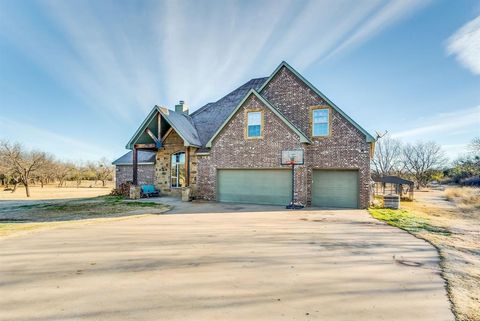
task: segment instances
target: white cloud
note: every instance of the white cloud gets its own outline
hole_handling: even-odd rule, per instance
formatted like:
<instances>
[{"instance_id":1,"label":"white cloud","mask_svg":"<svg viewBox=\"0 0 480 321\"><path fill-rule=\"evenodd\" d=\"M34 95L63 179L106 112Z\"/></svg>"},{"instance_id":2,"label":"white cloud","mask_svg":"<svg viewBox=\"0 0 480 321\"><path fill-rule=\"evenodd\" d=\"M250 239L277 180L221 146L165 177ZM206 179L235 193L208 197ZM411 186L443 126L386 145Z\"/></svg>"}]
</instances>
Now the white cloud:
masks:
<instances>
[{"instance_id":1,"label":"white cloud","mask_svg":"<svg viewBox=\"0 0 480 321\"><path fill-rule=\"evenodd\" d=\"M461 65L470 70L473 74L480 75L480 15L474 19L470 21L453 34L447 41L447 51L449 55L454 55Z\"/></svg>"},{"instance_id":2,"label":"white cloud","mask_svg":"<svg viewBox=\"0 0 480 321\"><path fill-rule=\"evenodd\" d=\"M400 132L392 133L392 137L396 138L422 140L429 139L439 135L445 136L452 135L459 131L463 132L467 131L475 135L475 133L480 136L480 106L475 107L458 111L438 114L431 117L430 118L418 119L414 127Z\"/></svg>"}]
</instances>

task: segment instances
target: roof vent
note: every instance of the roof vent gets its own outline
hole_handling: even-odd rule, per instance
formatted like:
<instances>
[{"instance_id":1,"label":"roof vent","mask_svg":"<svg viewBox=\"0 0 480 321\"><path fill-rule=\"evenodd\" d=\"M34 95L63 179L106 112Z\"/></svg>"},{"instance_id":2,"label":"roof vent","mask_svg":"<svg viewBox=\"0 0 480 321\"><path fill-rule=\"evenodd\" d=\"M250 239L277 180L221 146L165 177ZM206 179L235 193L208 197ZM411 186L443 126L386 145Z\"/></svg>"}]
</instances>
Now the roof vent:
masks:
<instances>
[{"instance_id":1,"label":"roof vent","mask_svg":"<svg viewBox=\"0 0 480 321\"><path fill-rule=\"evenodd\" d=\"M188 105L184 103L186 102L182 100L181 99L177 105L175 105L175 112L183 113L188 114L189 110Z\"/></svg>"}]
</instances>

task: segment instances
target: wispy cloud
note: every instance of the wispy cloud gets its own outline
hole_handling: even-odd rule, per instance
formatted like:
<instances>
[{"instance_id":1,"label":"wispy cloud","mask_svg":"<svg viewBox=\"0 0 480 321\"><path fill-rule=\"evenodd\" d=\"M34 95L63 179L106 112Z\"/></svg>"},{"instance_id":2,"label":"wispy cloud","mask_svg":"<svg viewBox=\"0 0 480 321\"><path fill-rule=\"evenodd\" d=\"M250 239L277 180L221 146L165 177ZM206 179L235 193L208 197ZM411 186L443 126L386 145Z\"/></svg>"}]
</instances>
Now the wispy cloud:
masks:
<instances>
[{"instance_id":1,"label":"wispy cloud","mask_svg":"<svg viewBox=\"0 0 480 321\"><path fill-rule=\"evenodd\" d=\"M397 23L428 4L430 0L394 0L389 2L379 9L371 16L367 19L347 38L331 52L328 56L324 57L324 61L328 59L355 47L373 37L395 23Z\"/></svg>"},{"instance_id":2,"label":"wispy cloud","mask_svg":"<svg viewBox=\"0 0 480 321\"><path fill-rule=\"evenodd\" d=\"M474 135L480 135L480 106L452 112L438 114L428 118L418 119L412 128L403 131L392 133L392 137L396 138L422 140L430 139L440 134L445 137L454 134L460 130L463 132L467 131L471 133L473 138Z\"/></svg>"},{"instance_id":3,"label":"wispy cloud","mask_svg":"<svg viewBox=\"0 0 480 321\"><path fill-rule=\"evenodd\" d=\"M472 72L473 74L480 75L480 15L467 23L452 35L447 41L447 51L449 55L454 55L460 64Z\"/></svg>"},{"instance_id":4,"label":"wispy cloud","mask_svg":"<svg viewBox=\"0 0 480 321\"><path fill-rule=\"evenodd\" d=\"M19 122L11 119L0 116L0 138L7 139L13 142L22 142L28 148L34 149L40 146L42 151L48 152L64 160L74 161L89 160L97 160L103 157L113 158L114 154L103 148L99 148L92 144L76 139L69 137L63 133L58 133L23 122Z\"/></svg>"},{"instance_id":5,"label":"wispy cloud","mask_svg":"<svg viewBox=\"0 0 480 321\"><path fill-rule=\"evenodd\" d=\"M237 1L160 1L122 2L106 1L44 1L31 3L40 19L25 16L32 13L4 4L0 11L0 37L6 38L59 83L85 101L86 106L105 116L130 121L140 113L144 114L155 104L171 106L179 99L185 99L195 108L224 94L254 76L267 76L281 60L287 60L301 70L327 57L333 57L359 45L423 6L427 2L420 0L394 0L386 4L380 0L358 1L344 0L333 1L313 0Z\"/></svg>"}]
</instances>

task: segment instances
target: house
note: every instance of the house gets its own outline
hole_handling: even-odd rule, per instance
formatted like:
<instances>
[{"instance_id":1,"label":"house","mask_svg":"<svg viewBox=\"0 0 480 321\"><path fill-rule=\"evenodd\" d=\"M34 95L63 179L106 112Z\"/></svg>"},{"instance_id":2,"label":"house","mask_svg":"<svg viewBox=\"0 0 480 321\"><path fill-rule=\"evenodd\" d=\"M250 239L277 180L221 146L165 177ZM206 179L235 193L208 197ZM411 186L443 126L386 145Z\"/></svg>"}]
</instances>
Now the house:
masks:
<instances>
[{"instance_id":1,"label":"house","mask_svg":"<svg viewBox=\"0 0 480 321\"><path fill-rule=\"evenodd\" d=\"M294 192L297 201L306 205L327 207L364 208L369 204L370 174L370 161L374 148L375 139L288 64L283 61L269 77L252 79L216 102L209 103L190 114L186 105L182 100L173 110L155 106L125 147L133 152L133 182L141 183L135 163L140 161L141 151L153 151L156 155L155 170L152 179L162 194L178 195L183 187L191 186L195 198L225 202L235 202L284 205L290 202L292 186L291 167L280 164L281 150L303 150L305 163L296 167Z\"/></svg>"}]
</instances>

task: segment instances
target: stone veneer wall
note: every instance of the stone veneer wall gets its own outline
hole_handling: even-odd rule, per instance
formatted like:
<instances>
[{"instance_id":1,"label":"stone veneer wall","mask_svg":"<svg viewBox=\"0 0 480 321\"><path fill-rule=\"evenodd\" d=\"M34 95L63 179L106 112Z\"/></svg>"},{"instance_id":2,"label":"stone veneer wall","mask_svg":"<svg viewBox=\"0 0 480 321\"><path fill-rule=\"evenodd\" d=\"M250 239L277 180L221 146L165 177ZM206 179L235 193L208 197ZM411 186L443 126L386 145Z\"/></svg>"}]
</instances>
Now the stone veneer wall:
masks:
<instances>
[{"instance_id":1,"label":"stone veneer wall","mask_svg":"<svg viewBox=\"0 0 480 321\"><path fill-rule=\"evenodd\" d=\"M154 184L155 168L155 164L150 164L146 165L138 164L138 174L137 178L140 185L147 184ZM116 188L119 188L120 184L125 183L133 180L133 165L116 165L115 176L115 182Z\"/></svg>"},{"instance_id":2,"label":"stone veneer wall","mask_svg":"<svg viewBox=\"0 0 480 321\"><path fill-rule=\"evenodd\" d=\"M164 147L157 152L156 159L155 174L154 172L155 180L155 186L162 194L167 195L177 196L181 195L181 188L171 188L170 179L171 155L178 152L186 152L186 148L184 145L183 139L173 130L167 137L163 143ZM197 158L195 154L195 148L190 148L190 185L195 193L196 182L197 178Z\"/></svg>"},{"instance_id":3,"label":"stone veneer wall","mask_svg":"<svg viewBox=\"0 0 480 321\"><path fill-rule=\"evenodd\" d=\"M216 170L223 168L280 168L280 150L301 148L305 149L305 166L297 166L296 177L296 189L297 199L301 202L309 205L311 201L312 174L314 169L347 169L358 170L359 174L360 207L365 208L369 203L370 162L369 147L363 134L342 116L331 108L331 133L330 137L312 138L313 145L300 144L298 138L282 121L255 98L250 97L225 127L213 143L210 155L200 157L198 163L198 197L214 201L216 193ZM261 93L290 120L305 133L310 133L310 111L312 106L328 104L284 66L276 75ZM244 135L245 122L244 115L245 108L265 110L264 117L265 124L263 140L245 140Z\"/></svg>"}]
</instances>

